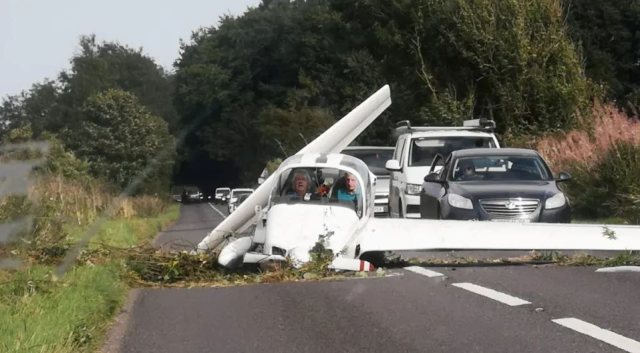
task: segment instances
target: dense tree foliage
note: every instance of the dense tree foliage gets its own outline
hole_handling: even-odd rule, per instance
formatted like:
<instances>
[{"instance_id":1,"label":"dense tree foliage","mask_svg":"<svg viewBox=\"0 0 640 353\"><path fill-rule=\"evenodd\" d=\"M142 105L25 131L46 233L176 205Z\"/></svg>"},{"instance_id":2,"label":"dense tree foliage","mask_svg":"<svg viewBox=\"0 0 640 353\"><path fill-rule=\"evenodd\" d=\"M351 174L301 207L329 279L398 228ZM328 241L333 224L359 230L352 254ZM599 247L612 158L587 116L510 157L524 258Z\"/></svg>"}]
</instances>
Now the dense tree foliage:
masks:
<instances>
[{"instance_id":1,"label":"dense tree foliage","mask_svg":"<svg viewBox=\"0 0 640 353\"><path fill-rule=\"evenodd\" d=\"M1 132L30 123L35 137L39 137L43 132L58 133L67 127L73 126L83 119L79 112L88 97L109 89L119 89L134 94L151 113L162 118L173 128L178 125L178 117L172 103L172 91L170 77L150 58L137 50L113 42L96 43L94 36L83 36L80 40L80 53L71 58L71 70L62 72L56 80L46 80L41 83L35 83L29 91L5 98L0 106Z\"/></svg>"},{"instance_id":2,"label":"dense tree foliage","mask_svg":"<svg viewBox=\"0 0 640 353\"><path fill-rule=\"evenodd\" d=\"M62 135L67 145L71 147L79 158L88 161L90 172L97 177L101 177L123 188L139 177L143 171L148 170L144 180L144 187L149 190L158 190L158 186L169 184L174 161L173 142L165 121L151 114L140 104L134 95L120 90L108 90L89 97L80 111L83 120L76 127L65 130Z\"/></svg>"},{"instance_id":3,"label":"dense tree foliage","mask_svg":"<svg viewBox=\"0 0 640 353\"><path fill-rule=\"evenodd\" d=\"M497 120L499 133L511 138L564 130L575 126L577 112L584 112L591 99L604 93L606 98L615 99L620 106L639 103L640 61L640 5L634 0L607 2L588 0L263 0L260 5L237 17L223 16L217 25L194 32L190 42L184 44L171 76L140 51L114 42L97 43L94 36L81 37L78 54L71 59L71 68L54 79L35 84L29 91L4 99L0 107L0 135L27 125L35 138L64 132L64 153L76 153L85 162L90 162L93 174L103 159L113 161L117 152L105 147L119 144L118 134L110 134L102 149L93 145L92 156L71 135L101 115L97 113L104 104L117 111L114 92L108 100L103 94L112 88L135 96L136 114L161 117L173 133L197 123L195 134L189 135L179 154L184 161L200 159L203 153L218 161L231 161L244 173L243 180L254 180L268 162L292 154L383 85L391 84L393 105L357 139L356 144L394 145L391 129L398 120L409 120L416 124L459 124L464 118L489 117ZM124 164L106 173L119 183L130 177L131 167ZM129 122L142 130L131 135L140 136L145 128ZM84 138L95 137L84 130ZM131 145L133 149L149 146Z\"/></svg>"},{"instance_id":4,"label":"dense tree foliage","mask_svg":"<svg viewBox=\"0 0 640 353\"><path fill-rule=\"evenodd\" d=\"M153 59L143 54L141 49L137 50L112 42L96 43L95 36L85 36L80 39L80 53L71 59L71 70L61 73L60 80L62 87L62 103L68 107L81 107L87 98L94 94L110 89L118 89L134 94L142 104L153 114L162 118L173 128L177 123L177 114L172 103L172 93L169 78L162 68L157 65ZM74 120L78 118L71 113L69 118Z\"/></svg>"},{"instance_id":5,"label":"dense tree foliage","mask_svg":"<svg viewBox=\"0 0 640 353\"><path fill-rule=\"evenodd\" d=\"M607 97L616 100L619 106L627 108L629 104L636 106L640 105L640 2L636 0L601 1L595 0L563 0L565 7L572 38L581 46L586 69L586 75L595 81L604 85Z\"/></svg>"},{"instance_id":6,"label":"dense tree foliage","mask_svg":"<svg viewBox=\"0 0 640 353\"><path fill-rule=\"evenodd\" d=\"M325 125L342 116L385 83L391 84L394 104L385 115L360 138L359 142L370 144L393 144L390 132L394 122L407 119L417 123L458 124L464 119L483 116L495 118L501 132L509 134L539 133L567 128L575 122L575 113L588 102L589 90L576 49L565 32L563 9L556 0L538 0L527 2L511 0L442 1L438 0L276 1L266 1L238 18L224 17L219 26L198 32L190 44L183 46L182 57L176 62L177 105L185 123L206 114L206 122L197 145L203 146L214 158L234 160L251 175L256 175L270 158L298 149L303 141L298 135L305 130L309 130L308 140L316 136Z\"/></svg>"},{"instance_id":7,"label":"dense tree foliage","mask_svg":"<svg viewBox=\"0 0 640 353\"><path fill-rule=\"evenodd\" d=\"M153 60L140 51L112 42L96 43L94 36L85 36L80 39L80 52L71 58L71 70L61 73L57 79L34 84L30 90L4 99L0 107L0 136L9 136L17 132L28 131L31 138L53 140L54 163L47 166L49 170L70 177L87 175L88 170L94 176L101 177L121 187L125 186L135 174L141 172L152 157L171 142L167 131L175 131L179 122L173 105L171 79ZM145 181L142 192L168 191L175 154L169 154L169 160L162 160L161 170Z\"/></svg>"},{"instance_id":8,"label":"dense tree foliage","mask_svg":"<svg viewBox=\"0 0 640 353\"><path fill-rule=\"evenodd\" d=\"M252 180L262 169L267 160L274 156L282 156L282 150L293 152L305 143L300 133L308 140L315 138L325 127L360 102L383 84L374 61L366 51L361 51L356 43L358 38L346 34L350 27L325 2L302 2L272 1L252 10L240 18L225 17L218 28L210 28L195 35L191 44L184 46L182 57L177 63L176 83L177 89L177 105L185 124L201 116L206 115L205 126L199 135L200 141L193 144L203 146L215 159L233 159ZM278 135L264 134L278 130Z\"/></svg>"}]
</instances>

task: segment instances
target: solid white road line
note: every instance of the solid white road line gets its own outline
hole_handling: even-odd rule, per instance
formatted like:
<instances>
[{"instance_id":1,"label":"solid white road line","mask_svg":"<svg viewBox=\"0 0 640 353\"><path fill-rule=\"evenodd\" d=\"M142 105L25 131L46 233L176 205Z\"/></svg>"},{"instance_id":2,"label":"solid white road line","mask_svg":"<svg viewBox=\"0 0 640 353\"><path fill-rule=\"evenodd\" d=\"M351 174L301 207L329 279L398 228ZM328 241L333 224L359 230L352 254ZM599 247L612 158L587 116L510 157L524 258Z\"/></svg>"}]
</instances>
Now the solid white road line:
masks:
<instances>
[{"instance_id":1,"label":"solid white road line","mask_svg":"<svg viewBox=\"0 0 640 353\"><path fill-rule=\"evenodd\" d=\"M594 325L575 318L565 318L561 319L551 320L558 324L578 332L592 337L607 343L608 344L631 353L640 353L640 342L627 338L611 331L600 328Z\"/></svg>"},{"instance_id":2,"label":"solid white road line","mask_svg":"<svg viewBox=\"0 0 640 353\"><path fill-rule=\"evenodd\" d=\"M414 266L409 266L411 267L406 267L403 269L411 271L415 273L429 277L434 277L443 276L443 274L423 268L424 267Z\"/></svg>"},{"instance_id":3,"label":"solid white road line","mask_svg":"<svg viewBox=\"0 0 640 353\"><path fill-rule=\"evenodd\" d=\"M613 273L634 272L640 272L640 266L615 266L617 267L612 267L600 268L595 271L596 272Z\"/></svg>"},{"instance_id":4,"label":"solid white road line","mask_svg":"<svg viewBox=\"0 0 640 353\"><path fill-rule=\"evenodd\" d=\"M516 297L487 288L470 283L455 283L452 285L486 297L487 297L511 306L517 306L519 305L532 304L529 302Z\"/></svg>"},{"instance_id":5,"label":"solid white road line","mask_svg":"<svg viewBox=\"0 0 640 353\"><path fill-rule=\"evenodd\" d=\"M213 209L219 214L223 217L223 219L227 217L213 205L210 203L208 203L211 208Z\"/></svg>"}]
</instances>

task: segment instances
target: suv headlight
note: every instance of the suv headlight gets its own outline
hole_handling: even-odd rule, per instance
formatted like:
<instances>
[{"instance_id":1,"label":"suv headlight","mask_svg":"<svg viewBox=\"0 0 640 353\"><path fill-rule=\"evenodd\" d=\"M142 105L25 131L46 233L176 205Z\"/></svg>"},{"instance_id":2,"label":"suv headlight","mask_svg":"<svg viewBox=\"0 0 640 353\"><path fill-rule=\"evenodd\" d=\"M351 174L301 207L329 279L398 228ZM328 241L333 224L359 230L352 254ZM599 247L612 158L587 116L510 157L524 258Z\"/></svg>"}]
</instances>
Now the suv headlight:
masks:
<instances>
[{"instance_id":1,"label":"suv headlight","mask_svg":"<svg viewBox=\"0 0 640 353\"><path fill-rule=\"evenodd\" d=\"M422 185L416 184L407 184L406 186L405 193L411 195L416 195L421 193Z\"/></svg>"},{"instance_id":2,"label":"suv headlight","mask_svg":"<svg viewBox=\"0 0 640 353\"><path fill-rule=\"evenodd\" d=\"M564 194L562 193L558 193L552 197L547 199L545 203L545 209L554 209L562 207L566 204L566 199Z\"/></svg>"},{"instance_id":3,"label":"suv headlight","mask_svg":"<svg viewBox=\"0 0 640 353\"><path fill-rule=\"evenodd\" d=\"M471 200L469 199L456 194L448 194L448 203L453 207L463 209L467 209L471 210L473 209L473 205Z\"/></svg>"}]
</instances>

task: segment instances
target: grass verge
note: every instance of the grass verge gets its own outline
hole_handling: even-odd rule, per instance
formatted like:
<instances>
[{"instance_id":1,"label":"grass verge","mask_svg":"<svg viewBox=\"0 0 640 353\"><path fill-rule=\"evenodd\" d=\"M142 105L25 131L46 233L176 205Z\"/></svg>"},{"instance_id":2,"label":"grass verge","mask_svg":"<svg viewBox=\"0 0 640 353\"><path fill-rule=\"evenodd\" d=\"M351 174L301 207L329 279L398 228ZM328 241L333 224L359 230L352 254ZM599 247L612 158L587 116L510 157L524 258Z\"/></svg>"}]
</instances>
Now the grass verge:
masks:
<instances>
[{"instance_id":1,"label":"grass verge","mask_svg":"<svg viewBox=\"0 0 640 353\"><path fill-rule=\"evenodd\" d=\"M87 250L82 253L77 264L59 281L52 281L53 264L63 256L68 247L62 244L31 250L30 265L18 270L0 270L0 347L1 352L50 352L54 353L77 352L92 352L98 347L110 322L125 300L129 278L126 261L105 249L112 247L130 247L146 243L154 237L158 231L170 225L178 216L178 206L174 206L159 217L120 219L105 222ZM82 235L81 230L72 233L77 237Z\"/></svg>"}]
</instances>

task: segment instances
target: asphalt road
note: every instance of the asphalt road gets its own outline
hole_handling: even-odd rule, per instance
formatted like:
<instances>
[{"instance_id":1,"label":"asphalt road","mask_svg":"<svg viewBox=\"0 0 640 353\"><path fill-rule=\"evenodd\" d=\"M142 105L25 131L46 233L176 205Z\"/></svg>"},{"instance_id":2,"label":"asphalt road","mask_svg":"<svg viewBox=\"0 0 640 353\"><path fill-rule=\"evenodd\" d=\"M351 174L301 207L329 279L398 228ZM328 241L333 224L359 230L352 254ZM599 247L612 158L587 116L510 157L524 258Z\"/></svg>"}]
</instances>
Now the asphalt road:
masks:
<instances>
[{"instance_id":1,"label":"asphalt road","mask_svg":"<svg viewBox=\"0 0 640 353\"><path fill-rule=\"evenodd\" d=\"M137 292L114 331L121 332L110 340L118 342L106 349L111 352L466 352L633 352L640 353L640 273L601 273L592 268L540 266L504 266L506 267L406 268L391 272L387 277L354 279L341 281L260 285L223 288L172 289L145 289ZM207 233L199 229L222 218L210 205L201 204L185 206L180 221L171 230L160 235L163 241L188 238L195 243Z\"/></svg>"},{"instance_id":2,"label":"asphalt road","mask_svg":"<svg viewBox=\"0 0 640 353\"><path fill-rule=\"evenodd\" d=\"M206 203L198 203L181 205L180 217L174 226L167 230L161 233L153 240L152 244L157 247L161 247L165 250L170 251L190 250L194 249L203 238L218 224L228 215L226 206L216 205Z\"/></svg>"}]
</instances>

